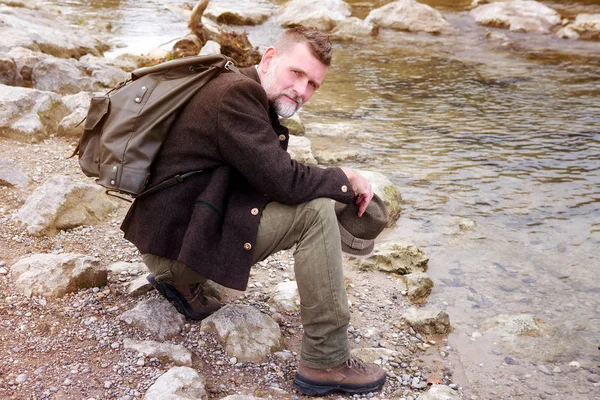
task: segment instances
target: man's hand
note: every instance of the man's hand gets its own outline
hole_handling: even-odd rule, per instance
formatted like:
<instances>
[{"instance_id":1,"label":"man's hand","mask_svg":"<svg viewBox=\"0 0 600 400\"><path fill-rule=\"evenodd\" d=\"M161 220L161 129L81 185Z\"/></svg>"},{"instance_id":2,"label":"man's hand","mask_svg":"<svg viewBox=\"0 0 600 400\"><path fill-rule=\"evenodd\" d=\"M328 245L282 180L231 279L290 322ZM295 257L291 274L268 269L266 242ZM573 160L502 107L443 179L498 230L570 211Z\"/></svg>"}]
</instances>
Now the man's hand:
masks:
<instances>
[{"instance_id":1,"label":"man's hand","mask_svg":"<svg viewBox=\"0 0 600 400\"><path fill-rule=\"evenodd\" d=\"M352 189L354 193L357 198L355 204L359 207L358 216L362 216L368 205L373 197L373 193L370 181L362 176L356 171L350 168L345 167L341 167L341 169L346 175L351 185Z\"/></svg>"}]
</instances>

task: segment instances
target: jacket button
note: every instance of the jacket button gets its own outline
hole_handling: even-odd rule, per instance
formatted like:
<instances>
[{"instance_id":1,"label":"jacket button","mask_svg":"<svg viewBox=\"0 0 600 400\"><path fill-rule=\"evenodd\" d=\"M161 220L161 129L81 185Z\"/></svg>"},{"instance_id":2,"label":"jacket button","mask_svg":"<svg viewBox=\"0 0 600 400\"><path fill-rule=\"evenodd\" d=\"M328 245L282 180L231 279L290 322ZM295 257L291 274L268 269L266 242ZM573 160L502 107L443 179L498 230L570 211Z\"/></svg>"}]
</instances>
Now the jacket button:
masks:
<instances>
[{"instance_id":1,"label":"jacket button","mask_svg":"<svg viewBox=\"0 0 600 400\"><path fill-rule=\"evenodd\" d=\"M252 247L250 243L245 243L243 247L244 247L244 249L248 251L251 250Z\"/></svg>"},{"instance_id":2,"label":"jacket button","mask_svg":"<svg viewBox=\"0 0 600 400\"><path fill-rule=\"evenodd\" d=\"M341 188L341 191L345 193L349 190L348 189L347 185L343 185Z\"/></svg>"},{"instance_id":3,"label":"jacket button","mask_svg":"<svg viewBox=\"0 0 600 400\"><path fill-rule=\"evenodd\" d=\"M283 141L282 142L286 140L286 136L284 134L280 134L282 135L279 135L279 141Z\"/></svg>"},{"instance_id":4,"label":"jacket button","mask_svg":"<svg viewBox=\"0 0 600 400\"><path fill-rule=\"evenodd\" d=\"M254 208L251 210L251 214L255 216L258 215L259 211L258 208Z\"/></svg>"}]
</instances>

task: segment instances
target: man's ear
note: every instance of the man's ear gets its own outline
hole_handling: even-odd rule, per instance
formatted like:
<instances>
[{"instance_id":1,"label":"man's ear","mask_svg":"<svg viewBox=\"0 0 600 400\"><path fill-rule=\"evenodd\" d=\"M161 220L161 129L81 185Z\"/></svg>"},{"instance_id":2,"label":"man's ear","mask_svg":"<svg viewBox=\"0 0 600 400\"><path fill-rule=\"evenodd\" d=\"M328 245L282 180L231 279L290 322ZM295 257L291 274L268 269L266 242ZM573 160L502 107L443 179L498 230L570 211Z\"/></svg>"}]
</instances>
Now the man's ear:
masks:
<instances>
[{"instance_id":1,"label":"man's ear","mask_svg":"<svg viewBox=\"0 0 600 400\"><path fill-rule=\"evenodd\" d=\"M275 57L277 52L275 48L271 47L269 47L263 54L260 65L260 68L262 73L266 73L267 72L269 68L271 63Z\"/></svg>"}]
</instances>

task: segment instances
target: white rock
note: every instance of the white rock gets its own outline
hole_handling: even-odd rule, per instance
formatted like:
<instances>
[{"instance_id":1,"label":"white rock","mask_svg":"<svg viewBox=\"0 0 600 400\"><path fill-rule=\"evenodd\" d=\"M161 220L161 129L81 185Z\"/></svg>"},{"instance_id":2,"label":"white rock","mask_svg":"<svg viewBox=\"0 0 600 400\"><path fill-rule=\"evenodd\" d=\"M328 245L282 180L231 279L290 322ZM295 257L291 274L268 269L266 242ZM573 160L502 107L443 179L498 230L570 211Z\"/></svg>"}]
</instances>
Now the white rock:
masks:
<instances>
[{"instance_id":1,"label":"white rock","mask_svg":"<svg viewBox=\"0 0 600 400\"><path fill-rule=\"evenodd\" d=\"M64 253L62 254L38 254L18 260L11 268L11 279L15 285L19 289L27 296L37 295L49 297L58 297L81 288L105 286L107 278L107 272L105 268L99 266L99 259L79 254Z\"/></svg>"},{"instance_id":2,"label":"white rock","mask_svg":"<svg viewBox=\"0 0 600 400\"><path fill-rule=\"evenodd\" d=\"M600 14L579 14L576 18L574 22L561 29L557 34L559 37L563 37L571 39L600 40Z\"/></svg>"},{"instance_id":3,"label":"white rock","mask_svg":"<svg viewBox=\"0 0 600 400\"><path fill-rule=\"evenodd\" d=\"M130 297L137 297L142 295L148 292L152 289L152 285L148 282L145 276L141 276L136 278L129 283L127 287L127 292Z\"/></svg>"},{"instance_id":4,"label":"white rock","mask_svg":"<svg viewBox=\"0 0 600 400\"><path fill-rule=\"evenodd\" d=\"M354 265L363 270L378 270L403 275L427 271L429 258L425 257L423 251L413 244L405 244L399 243L387 242L375 245L375 252L371 257L364 259L357 259L353 260Z\"/></svg>"},{"instance_id":5,"label":"white rock","mask_svg":"<svg viewBox=\"0 0 600 400\"><path fill-rule=\"evenodd\" d=\"M148 340L140 341L129 339L124 339L124 348L143 354L148 357L154 357L165 363L172 363L181 366L192 366L193 360L193 353L183 346L169 343L162 343Z\"/></svg>"},{"instance_id":6,"label":"white rock","mask_svg":"<svg viewBox=\"0 0 600 400\"><path fill-rule=\"evenodd\" d=\"M289 312L294 312L299 311L300 307L300 301L297 284L295 281L290 281L279 283L275 288L274 294L268 302L279 309Z\"/></svg>"},{"instance_id":7,"label":"white rock","mask_svg":"<svg viewBox=\"0 0 600 400\"><path fill-rule=\"evenodd\" d=\"M143 272L147 272L148 270L146 266L143 262L116 262L107 266L107 269L111 275L115 275L116 276L121 274L125 272L127 273L134 272L138 273Z\"/></svg>"},{"instance_id":8,"label":"white rock","mask_svg":"<svg viewBox=\"0 0 600 400\"><path fill-rule=\"evenodd\" d=\"M173 306L165 300L152 298L151 299L138 303L134 308L121 314L118 318L128 324L149 332L162 341L172 338L180 333L185 323L185 317L177 312Z\"/></svg>"},{"instance_id":9,"label":"white rock","mask_svg":"<svg viewBox=\"0 0 600 400\"><path fill-rule=\"evenodd\" d=\"M312 143L308 138L299 136L295 136L289 135L288 149L287 150L293 159L302 163L310 165L317 165L317 162L312 153Z\"/></svg>"},{"instance_id":10,"label":"white rock","mask_svg":"<svg viewBox=\"0 0 600 400\"><path fill-rule=\"evenodd\" d=\"M320 165L334 165L344 163L350 161L354 161L360 158L360 153L357 151L348 150L344 151L319 150L313 152L315 158Z\"/></svg>"},{"instance_id":11,"label":"white rock","mask_svg":"<svg viewBox=\"0 0 600 400\"><path fill-rule=\"evenodd\" d=\"M22 188L27 187L30 182L29 178L22 170L20 166L8 160L0 158L0 186L12 186Z\"/></svg>"},{"instance_id":12,"label":"white rock","mask_svg":"<svg viewBox=\"0 0 600 400\"><path fill-rule=\"evenodd\" d=\"M462 398L460 394L455 390L447 386L443 385L433 384L427 392L420 394L417 400L458 400Z\"/></svg>"},{"instance_id":13,"label":"white rock","mask_svg":"<svg viewBox=\"0 0 600 400\"><path fill-rule=\"evenodd\" d=\"M284 27L291 27L300 25L307 26L312 26L324 31L330 31L339 23L352 15L350 5L342 0L324 0L316 2L309 0L291 0L285 6L284 11L279 17L279 23Z\"/></svg>"},{"instance_id":14,"label":"white rock","mask_svg":"<svg viewBox=\"0 0 600 400\"><path fill-rule=\"evenodd\" d=\"M298 114L299 113L295 113L295 114L288 118L280 118L280 123L288 129L290 135L299 136L304 136L305 132L305 128L303 124L302 120Z\"/></svg>"},{"instance_id":15,"label":"white rock","mask_svg":"<svg viewBox=\"0 0 600 400\"><path fill-rule=\"evenodd\" d=\"M19 72L18 67L14 59L8 55L4 55L0 54L0 83L3 84L13 86L23 86L24 82L22 77Z\"/></svg>"},{"instance_id":16,"label":"white rock","mask_svg":"<svg viewBox=\"0 0 600 400\"><path fill-rule=\"evenodd\" d=\"M450 323L448 314L445 311L433 310L422 308L410 307L402 316L415 331L428 336L447 334L452 330Z\"/></svg>"},{"instance_id":17,"label":"white rock","mask_svg":"<svg viewBox=\"0 0 600 400\"><path fill-rule=\"evenodd\" d=\"M204 45L200 51L199 55L214 55L221 54L221 45L218 43L214 41L210 40L208 40Z\"/></svg>"},{"instance_id":18,"label":"white rock","mask_svg":"<svg viewBox=\"0 0 600 400\"><path fill-rule=\"evenodd\" d=\"M362 41L377 35L378 27L371 21L362 20L356 17L350 17L337 24L330 34L331 39L337 41Z\"/></svg>"},{"instance_id":19,"label":"white rock","mask_svg":"<svg viewBox=\"0 0 600 400\"><path fill-rule=\"evenodd\" d=\"M270 317L262 313L254 307L241 305L227 305L202 321L201 331L215 333L225 348L230 357L236 357L242 362L252 361L257 362L269 354L280 349L283 343L283 338L278 324Z\"/></svg>"},{"instance_id":20,"label":"white rock","mask_svg":"<svg viewBox=\"0 0 600 400\"><path fill-rule=\"evenodd\" d=\"M409 301L413 304L422 304L427 302L427 299L431 292L434 285L433 281L426 273L422 272L417 272L415 273L407 274L402 277L407 289L407 297Z\"/></svg>"},{"instance_id":21,"label":"white rock","mask_svg":"<svg viewBox=\"0 0 600 400\"><path fill-rule=\"evenodd\" d=\"M560 15L554 10L536 1L531 1L526 1L499 2L480 6L470 11L470 14L478 24L502 28L508 28L512 31L523 32L530 32L549 33L552 28L561 23Z\"/></svg>"},{"instance_id":22,"label":"white rock","mask_svg":"<svg viewBox=\"0 0 600 400\"><path fill-rule=\"evenodd\" d=\"M397 351L379 347L375 348L357 348L351 350L351 354L359 359L364 362L369 363L374 363L375 361L380 360L384 357L391 358L400 355L401 353Z\"/></svg>"},{"instance_id":23,"label":"white rock","mask_svg":"<svg viewBox=\"0 0 600 400\"><path fill-rule=\"evenodd\" d=\"M204 400L208 399L208 395L205 389L206 379L194 369L189 367L174 367L159 377L153 385L149 387L144 397L145 400L163 400L167 399L174 400Z\"/></svg>"},{"instance_id":24,"label":"white rock","mask_svg":"<svg viewBox=\"0 0 600 400\"><path fill-rule=\"evenodd\" d=\"M371 11L365 20L379 26L379 27L412 32L442 33L450 29L450 25L442 15L435 9L425 4L420 3L414 0L398 0Z\"/></svg>"},{"instance_id":25,"label":"white rock","mask_svg":"<svg viewBox=\"0 0 600 400\"><path fill-rule=\"evenodd\" d=\"M66 176L56 176L49 179L32 193L21 208L15 215L15 219L19 221L26 226L28 233L37 236L45 234L50 235L56 234L59 230L84 225L91 225L103 220L106 216L116 208L116 203L107 196L99 186L85 183L73 182Z\"/></svg>"}]
</instances>

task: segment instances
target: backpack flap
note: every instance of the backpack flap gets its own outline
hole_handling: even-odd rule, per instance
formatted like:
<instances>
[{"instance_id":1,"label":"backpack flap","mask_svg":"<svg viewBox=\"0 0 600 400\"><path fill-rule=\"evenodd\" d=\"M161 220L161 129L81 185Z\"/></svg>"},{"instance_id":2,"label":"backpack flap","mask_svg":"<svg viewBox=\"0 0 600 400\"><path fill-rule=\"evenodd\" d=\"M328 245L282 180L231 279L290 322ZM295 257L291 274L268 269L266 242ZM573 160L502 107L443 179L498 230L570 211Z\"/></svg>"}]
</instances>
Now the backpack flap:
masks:
<instances>
[{"instance_id":1,"label":"backpack flap","mask_svg":"<svg viewBox=\"0 0 600 400\"><path fill-rule=\"evenodd\" d=\"M106 96L101 97L96 97L92 98L85 122L83 134L78 144L77 153L79 156L79 163L84 174L89 177L99 177L100 141L102 127L110 109L110 99Z\"/></svg>"}]
</instances>

